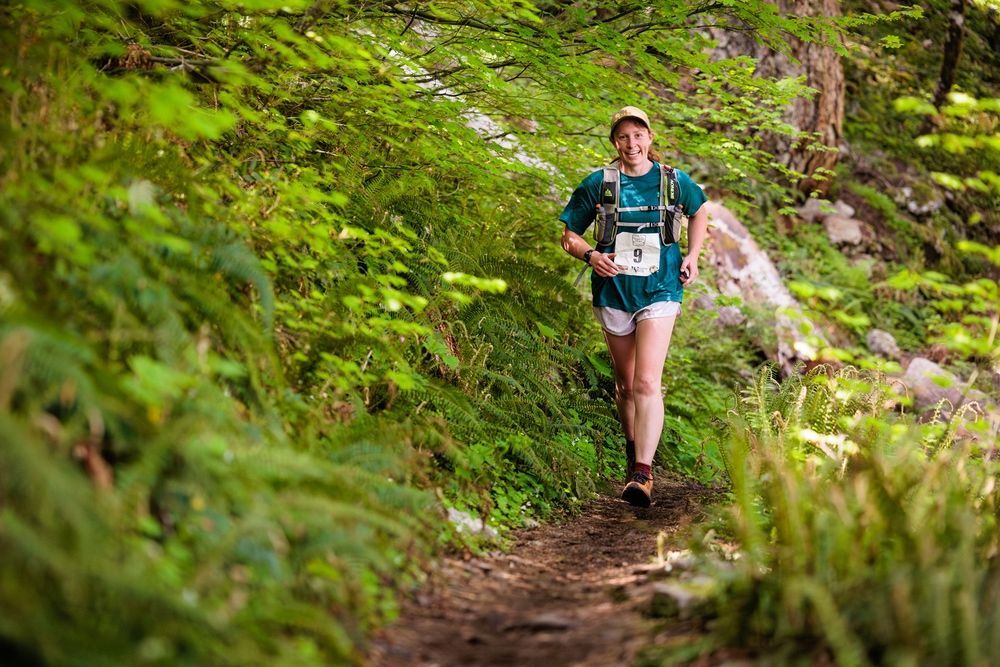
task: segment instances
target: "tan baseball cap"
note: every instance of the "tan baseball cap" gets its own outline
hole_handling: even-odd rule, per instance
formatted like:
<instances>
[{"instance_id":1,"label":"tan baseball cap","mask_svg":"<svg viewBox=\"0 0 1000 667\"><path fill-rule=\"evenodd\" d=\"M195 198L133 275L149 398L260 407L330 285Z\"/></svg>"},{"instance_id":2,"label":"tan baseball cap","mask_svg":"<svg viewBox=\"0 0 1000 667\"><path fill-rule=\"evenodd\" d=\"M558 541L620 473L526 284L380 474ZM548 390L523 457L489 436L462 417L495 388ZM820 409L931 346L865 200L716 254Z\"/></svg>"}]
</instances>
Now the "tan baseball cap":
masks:
<instances>
[{"instance_id":1,"label":"tan baseball cap","mask_svg":"<svg viewBox=\"0 0 1000 667\"><path fill-rule=\"evenodd\" d=\"M614 114L611 119L611 124L609 134L609 139L613 140L614 131L618 124L624 120L629 119L637 120L641 122L649 129L651 129L650 121L646 113L634 106L625 106Z\"/></svg>"}]
</instances>

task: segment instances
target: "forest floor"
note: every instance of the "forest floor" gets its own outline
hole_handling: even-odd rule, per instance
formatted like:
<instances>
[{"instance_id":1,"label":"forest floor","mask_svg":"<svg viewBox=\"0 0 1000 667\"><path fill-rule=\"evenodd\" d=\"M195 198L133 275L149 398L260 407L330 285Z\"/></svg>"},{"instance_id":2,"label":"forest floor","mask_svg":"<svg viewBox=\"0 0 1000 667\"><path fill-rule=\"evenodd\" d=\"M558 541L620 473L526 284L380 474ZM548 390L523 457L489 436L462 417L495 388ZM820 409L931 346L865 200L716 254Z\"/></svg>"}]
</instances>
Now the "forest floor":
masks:
<instances>
[{"instance_id":1,"label":"forest floor","mask_svg":"<svg viewBox=\"0 0 1000 667\"><path fill-rule=\"evenodd\" d=\"M640 651L652 643L678 645L700 635L695 623L655 621L649 615L656 575L657 536L663 532L666 549L683 549L688 526L703 516L703 507L713 493L691 481L666 478L658 477L651 508L634 508L617 498L612 486L568 520L518 532L510 551L481 557L452 557L441 561L423 588L404 604L399 620L375 638L370 655L371 664L380 667L605 666L634 664Z\"/></svg>"}]
</instances>

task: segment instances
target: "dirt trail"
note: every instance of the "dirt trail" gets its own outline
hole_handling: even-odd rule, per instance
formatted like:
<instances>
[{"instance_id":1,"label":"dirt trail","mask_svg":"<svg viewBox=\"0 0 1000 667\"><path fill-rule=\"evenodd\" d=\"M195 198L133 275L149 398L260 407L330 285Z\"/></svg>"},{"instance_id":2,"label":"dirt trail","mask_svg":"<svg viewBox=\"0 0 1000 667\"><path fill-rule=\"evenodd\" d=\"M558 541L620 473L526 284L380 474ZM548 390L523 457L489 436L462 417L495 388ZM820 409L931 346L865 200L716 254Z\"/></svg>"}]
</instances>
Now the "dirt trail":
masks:
<instances>
[{"instance_id":1,"label":"dirt trail","mask_svg":"<svg viewBox=\"0 0 1000 667\"><path fill-rule=\"evenodd\" d=\"M654 495L655 504L647 509L634 508L611 495L603 495L589 503L581 514L564 523L519 532L511 552L473 560L449 559L443 561L427 586L405 605L399 621L376 638L371 651L371 664L380 667L594 666L629 665L640 649L650 643L654 626L642 613L650 598L640 593L656 554L657 533L666 532L669 546L679 548L677 532L699 516L707 491L689 482L659 478Z\"/></svg>"}]
</instances>

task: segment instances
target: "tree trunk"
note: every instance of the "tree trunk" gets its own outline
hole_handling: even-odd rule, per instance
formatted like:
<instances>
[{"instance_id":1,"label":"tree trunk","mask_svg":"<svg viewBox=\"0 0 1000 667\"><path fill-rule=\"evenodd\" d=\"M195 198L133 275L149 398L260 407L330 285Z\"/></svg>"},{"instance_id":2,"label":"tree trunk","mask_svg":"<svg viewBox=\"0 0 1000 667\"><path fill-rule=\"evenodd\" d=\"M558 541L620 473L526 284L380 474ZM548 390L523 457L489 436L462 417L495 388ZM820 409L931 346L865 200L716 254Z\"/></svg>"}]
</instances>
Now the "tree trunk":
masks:
<instances>
[{"instance_id":1,"label":"tree trunk","mask_svg":"<svg viewBox=\"0 0 1000 667\"><path fill-rule=\"evenodd\" d=\"M948 28L946 41L944 45L943 58L939 80L934 99L934 105L939 109L943 106L951 89L954 85L958 64L961 54L965 32L964 28L965 20L966 0L952 0L948 18Z\"/></svg>"},{"instance_id":2,"label":"tree trunk","mask_svg":"<svg viewBox=\"0 0 1000 667\"><path fill-rule=\"evenodd\" d=\"M782 136L767 136L764 148L775 155L781 163L803 174L799 189L805 192L817 190L825 194L830 182L824 179L823 170L832 169L838 162L843 133L845 82L842 64L837 53L830 47L789 38L789 56L775 52L756 42L747 33L713 31L713 35L719 42L719 51L726 57L749 55L758 60L758 74L769 78L805 76L805 84L817 91L810 99L799 98L785 111L784 120L804 134L798 141ZM840 14L839 0L775 0L782 13L803 16L834 16ZM813 143L822 147L818 151Z\"/></svg>"}]
</instances>

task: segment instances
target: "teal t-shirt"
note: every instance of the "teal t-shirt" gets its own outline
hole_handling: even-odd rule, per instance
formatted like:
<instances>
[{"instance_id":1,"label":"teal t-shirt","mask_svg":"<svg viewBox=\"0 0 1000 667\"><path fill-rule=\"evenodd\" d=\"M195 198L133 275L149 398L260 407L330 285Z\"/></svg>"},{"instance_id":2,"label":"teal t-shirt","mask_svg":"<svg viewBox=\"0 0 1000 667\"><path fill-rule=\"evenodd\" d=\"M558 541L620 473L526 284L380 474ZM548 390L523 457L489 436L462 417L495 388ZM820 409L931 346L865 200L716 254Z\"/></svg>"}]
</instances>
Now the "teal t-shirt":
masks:
<instances>
[{"instance_id":1,"label":"teal t-shirt","mask_svg":"<svg viewBox=\"0 0 1000 667\"><path fill-rule=\"evenodd\" d=\"M681 302L683 298L683 287L680 281L681 252L678 244L674 243L660 248L659 271L647 276L629 275L622 273L611 278L603 278L592 272L591 280L593 305L634 312L657 302L670 301ZM597 170L589 175L575 190L559 218L570 230L583 236L596 217L596 207L600 200L600 190L603 180L603 170ZM654 206L659 204L660 164L655 162L652 169L642 176L634 178L621 173L619 199L621 207ZM686 216L693 216L707 200L703 190L683 171L675 169L679 187L679 202ZM621 212L620 221L658 223L660 213L656 211L642 212ZM660 227L642 228L642 233L660 234ZM615 252L613 243L609 248L601 248L605 252Z\"/></svg>"}]
</instances>

